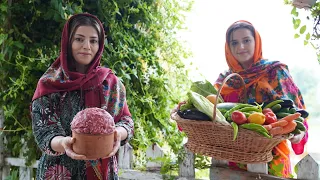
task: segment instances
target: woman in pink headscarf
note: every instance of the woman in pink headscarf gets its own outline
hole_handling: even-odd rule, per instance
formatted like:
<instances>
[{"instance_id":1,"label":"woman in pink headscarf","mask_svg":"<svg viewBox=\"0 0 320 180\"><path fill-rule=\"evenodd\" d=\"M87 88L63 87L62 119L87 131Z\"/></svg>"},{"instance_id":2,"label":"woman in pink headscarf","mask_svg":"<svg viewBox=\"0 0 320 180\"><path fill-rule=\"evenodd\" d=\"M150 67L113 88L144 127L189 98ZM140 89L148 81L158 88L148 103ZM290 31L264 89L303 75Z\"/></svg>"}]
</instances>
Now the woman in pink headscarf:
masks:
<instances>
[{"instance_id":1,"label":"woman in pink headscarf","mask_svg":"<svg viewBox=\"0 0 320 180\"><path fill-rule=\"evenodd\" d=\"M52 65L48 69L40 79L33 97L31 110L34 136L38 146L43 152L37 172L37 179L90 179L109 180L118 179L117 163L116 154L120 146L129 141L133 135L133 121L127 105L126 98L125 87L117 77L113 74L111 70L100 66L100 62L104 47L104 30L100 21L94 16L87 13L73 15L66 23L62 32L61 49L60 55ZM85 156L77 154L72 150L72 145L75 141L71 136L71 131L70 124L74 116L80 111L90 107L98 107L104 109L113 116L116 125L115 132L115 139L114 148L107 158L88 161Z\"/></svg>"}]
</instances>

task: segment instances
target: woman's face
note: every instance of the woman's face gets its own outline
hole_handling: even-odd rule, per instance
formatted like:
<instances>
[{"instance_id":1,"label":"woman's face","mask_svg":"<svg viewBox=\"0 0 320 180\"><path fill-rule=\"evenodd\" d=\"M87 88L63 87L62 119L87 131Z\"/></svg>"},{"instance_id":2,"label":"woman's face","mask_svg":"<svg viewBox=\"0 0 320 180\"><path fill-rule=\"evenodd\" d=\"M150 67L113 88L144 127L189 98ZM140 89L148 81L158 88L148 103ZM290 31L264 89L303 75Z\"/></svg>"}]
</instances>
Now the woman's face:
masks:
<instances>
[{"instance_id":1,"label":"woman's face","mask_svg":"<svg viewBox=\"0 0 320 180\"><path fill-rule=\"evenodd\" d=\"M255 40L250 30L245 28L241 28L234 31L231 34L229 45L232 55L236 58L241 65L245 68L249 67L253 62L253 58L255 47Z\"/></svg>"},{"instance_id":2,"label":"woman's face","mask_svg":"<svg viewBox=\"0 0 320 180\"><path fill-rule=\"evenodd\" d=\"M91 63L91 62L94 58L96 54L99 49L99 40L98 33L94 27L90 26L79 26L75 32L73 37L72 38L72 46L71 44L72 50L72 55L76 62L76 67L82 69L87 65Z\"/></svg>"}]
</instances>

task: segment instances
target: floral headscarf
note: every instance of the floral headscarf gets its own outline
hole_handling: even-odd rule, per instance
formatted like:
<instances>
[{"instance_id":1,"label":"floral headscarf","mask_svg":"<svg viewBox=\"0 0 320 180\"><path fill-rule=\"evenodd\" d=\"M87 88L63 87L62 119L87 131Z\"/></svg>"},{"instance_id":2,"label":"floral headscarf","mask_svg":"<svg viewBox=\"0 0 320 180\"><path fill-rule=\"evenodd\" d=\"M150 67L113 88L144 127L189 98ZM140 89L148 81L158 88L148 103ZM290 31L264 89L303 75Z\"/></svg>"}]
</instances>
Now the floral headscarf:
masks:
<instances>
[{"instance_id":1,"label":"floral headscarf","mask_svg":"<svg viewBox=\"0 0 320 180\"><path fill-rule=\"evenodd\" d=\"M238 73L243 78L247 92L246 97L247 95L248 102L243 103L252 103L256 102L261 103L283 98L293 100L296 106L301 109L305 109L304 102L300 91L294 82L289 72L287 65L284 64L278 61L269 61L262 58L262 47L260 35L257 30L254 30L255 48L253 59L253 64L247 69L242 68L242 67L232 54L229 47L229 42L226 41L225 46L225 52L226 60L230 70L220 74L215 83L215 87L219 88L222 84L223 80L231 73ZM221 95L226 102L243 102L243 87L239 77L231 77L222 88ZM281 142L273 152L281 157L277 160L273 160L274 165L280 164L284 164L284 168L282 172L283 177L288 177L290 172L290 164L289 155L290 151L286 141ZM305 136L299 144L292 144L292 148L296 154L302 154L304 151L304 146L308 139L307 130ZM251 23L242 20L234 23L246 23L252 25ZM307 120L303 122L308 130Z\"/></svg>"}]
</instances>

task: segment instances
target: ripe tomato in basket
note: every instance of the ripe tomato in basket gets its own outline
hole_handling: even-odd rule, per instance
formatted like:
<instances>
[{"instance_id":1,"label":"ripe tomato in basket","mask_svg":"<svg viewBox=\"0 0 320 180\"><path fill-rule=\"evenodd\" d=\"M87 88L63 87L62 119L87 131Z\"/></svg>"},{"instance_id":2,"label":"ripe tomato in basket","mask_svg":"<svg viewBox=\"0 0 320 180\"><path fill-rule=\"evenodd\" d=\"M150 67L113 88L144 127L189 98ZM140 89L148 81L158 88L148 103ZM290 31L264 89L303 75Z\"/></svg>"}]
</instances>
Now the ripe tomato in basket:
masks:
<instances>
[{"instance_id":1,"label":"ripe tomato in basket","mask_svg":"<svg viewBox=\"0 0 320 180\"><path fill-rule=\"evenodd\" d=\"M231 117L232 121L239 125L243 124L247 122L247 119L244 113L240 111L235 110L237 111L232 112Z\"/></svg>"}]
</instances>

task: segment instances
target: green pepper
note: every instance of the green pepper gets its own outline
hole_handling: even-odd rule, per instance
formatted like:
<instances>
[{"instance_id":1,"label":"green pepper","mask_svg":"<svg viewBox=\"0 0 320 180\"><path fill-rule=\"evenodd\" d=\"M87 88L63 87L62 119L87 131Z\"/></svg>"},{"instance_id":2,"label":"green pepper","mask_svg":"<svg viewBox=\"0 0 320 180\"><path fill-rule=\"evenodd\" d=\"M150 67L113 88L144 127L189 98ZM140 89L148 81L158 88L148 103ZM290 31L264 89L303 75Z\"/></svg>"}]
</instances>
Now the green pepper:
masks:
<instances>
[{"instance_id":1,"label":"green pepper","mask_svg":"<svg viewBox=\"0 0 320 180\"><path fill-rule=\"evenodd\" d=\"M231 124L233 128L234 132L233 140L234 142L236 138L238 133L238 126L235 122L231 122Z\"/></svg>"}]
</instances>

